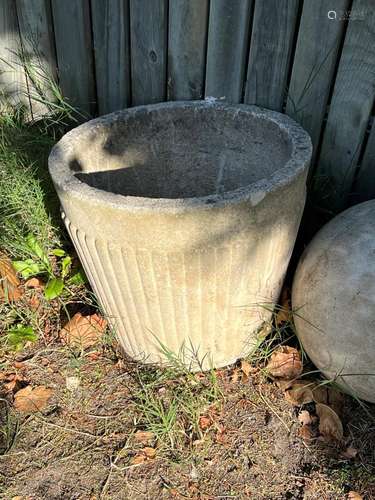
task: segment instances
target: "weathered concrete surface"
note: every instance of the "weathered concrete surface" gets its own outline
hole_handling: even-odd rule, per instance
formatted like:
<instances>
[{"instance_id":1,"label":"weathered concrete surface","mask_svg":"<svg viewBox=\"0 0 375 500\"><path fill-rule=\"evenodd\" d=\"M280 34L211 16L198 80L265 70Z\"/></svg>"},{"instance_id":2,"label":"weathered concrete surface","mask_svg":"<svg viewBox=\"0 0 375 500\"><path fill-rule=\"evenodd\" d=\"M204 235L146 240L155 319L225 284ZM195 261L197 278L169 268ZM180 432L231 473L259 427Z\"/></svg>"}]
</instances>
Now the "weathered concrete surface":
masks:
<instances>
[{"instance_id":1,"label":"weathered concrete surface","mask_svg":"<svg viewBox=\"0 0 375 500\"><path fill-rule=\"evenodd\" d=\"M307 134L287 116L250 106L199 101L166 103L129 109L93 120L68 133L54 148L49 159L50 172L61 201L68 229L94 290L116 329L122 346L130 356L149 362L163 361L158 340L175 353L179 353L193 369L200 369L190 351L197 352L199 359L204 359L204 368L227 365L252 350L257 340L257 331L269 314L260 304L274 303L277 299L293 247L305 200L305 181L311 153L311 143Z\"/></svg>"},{"instance_id":2,"label":"weathered concrete surface","mask_svg":"<svg viewBox=\"0 0 375 500\"><path fill-rule=\"evenodd\" d=\"M298 335L307 353L315 364L329 379L338 377L337 382L345 390L375 404L375 201L369 201L352 207L336 217L318 233L303 254L294 279L292 301L295 312L294 318Z\"/></svg>"}]
</instances>

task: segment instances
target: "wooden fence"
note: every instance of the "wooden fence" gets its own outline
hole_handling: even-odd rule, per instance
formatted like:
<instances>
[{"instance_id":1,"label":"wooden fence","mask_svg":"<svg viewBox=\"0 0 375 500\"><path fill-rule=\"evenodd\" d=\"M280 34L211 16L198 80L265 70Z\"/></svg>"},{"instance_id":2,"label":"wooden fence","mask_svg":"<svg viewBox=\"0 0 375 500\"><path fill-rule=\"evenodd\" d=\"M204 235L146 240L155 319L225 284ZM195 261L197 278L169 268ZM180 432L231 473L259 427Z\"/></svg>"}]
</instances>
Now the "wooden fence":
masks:
<instances>
[{"instance_id":1,"label":"wooden fence","mask_svg":"<svg viewBox=\"0 0 375 500\"><path fill-rule=\"evenodd\" d=\"M13 62L14 52L21 46L25 53L38 54L46 70L57 79L64 94L72 104L90 115L102 114L128 106L170 100L200 99L210 96L230 101L255 104L287 113L301 123L310 134L314 143L313 180L317 203L331 211L338 211L349 205L375 196L375 125L371 127L375 92L375 0L86 0L0 0L0 56L4 64L0 76L0 88L14 99L24 99L22 91L26 85L32 93L32 84L25 76L22 66L13 64L11 69L4 61ZM40 104L31 101L32 112L37 115Z\"/></svg>"}]
</instances>

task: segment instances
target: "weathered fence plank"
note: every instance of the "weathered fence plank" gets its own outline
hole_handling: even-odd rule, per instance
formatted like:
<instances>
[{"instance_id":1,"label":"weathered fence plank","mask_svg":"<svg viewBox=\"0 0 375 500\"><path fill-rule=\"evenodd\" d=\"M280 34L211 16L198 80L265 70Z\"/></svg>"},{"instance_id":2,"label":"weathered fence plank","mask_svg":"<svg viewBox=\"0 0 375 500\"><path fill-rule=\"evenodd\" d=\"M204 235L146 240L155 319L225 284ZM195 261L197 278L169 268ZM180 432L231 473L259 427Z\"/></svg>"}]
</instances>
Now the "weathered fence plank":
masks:
<instances>
[{"instance_id":1,"label":"weathered fence plank","mask_svg":"<svg viewBox=\"0 0 375 500\"><path fill-rule=\"evenodd\" d=\"M132 104L136 105L160 102L166 100L167 56L168 16L168 4L167 0L130 0L131 40L131 69L132 91Z\"/></svg>"},{"instance_id":2,"label":"weathered fence plank","mask_svg":"<svg viewBox=\"0 0 375 500\"><path fill-rule=\"evenodd\" d=\"M99 114L105 114L128 106L130 102L130 82L129 25L129 5L127 0L92 0L92 7L93 35L98 105Z\"/></svg>"},{"instance_id":3,"label":"weathered fence plank","mask_svg":"<svg viewBox=\"0 0 375 500\"><path fill-rule=\"evenodd\" d=\"M253 26L251 38L245 95L245 103L254 104L276 110L281 110L286 93L287 80L291 53L298 10L299 0L268 0L255 3Z\"/></svg>"},{"instance_id":4,"label":"weathered fence plank","mask_svg":"<svg viewBox=\"0 0 375 500\"><path fill-rule=\"evenodd\" d=\"M44 101L52 102L54 98L51 91L50 79L56 80L56 60L54 46L54 36L51 19L50 3L46 0L16 0L19 27L26 64L32 113L34 118L44 114L48 111L49 107L43 104Z\"/></svg>"},{"instance_id":5,"label":"weathered fence plank","mask_svg":"<svg viewBox=\"0 0 375 500\"><path fill-rule=\"evenodd\" d=\"M360 168L356 184L354 190L360 202L363 201L375 198L375 122L374 122L370 133Z\"/></svg>"},{"instance_id":6,"label":"weathered fence plank","mask_svg":"<svg viewBox=\"0 0 375 500\"><path fill-rule=\"evenodd\" d=\"M206 80L205 95L223 99L236 103L241 102L248 45L248 39L252 0L214 0L210 5L207 57Z\"/></svg>"},{"instance_id":7,"label":"weathered fence plank","mask_svg":"<svg viewBox=\"0 0 375 500\"><path fill-rule=\"evenodd\" d=\"M68 98L71 104L85 114L92 115L95 109L95 85L94 81L90 16L88 0L52 0L52 7L55 35L59 82L64 96Z\"/></svg>"},{"instance_id":8,"label":"weathered fence plank","mask_svg":"<svg viewBox=\"0 0 375 500\"><path fill-rule=\"evenodd\" d=\"M172 100L189 99L199 99L203 97L204 93L204 87L206 52L208 5L208 0L172 0L169 4L169 23L168 46L168 99Z\"/></svg>"},{"instance_id":9,"label":"weathered fence plank","mask_svg":"<svg viewBox=\"0 0 375 500\"><path fill-rule=\"evenodd\" d=\"M292 72L287 101L286 113L298 121L309 133L312 139L314 149L313 162L316 154L329 95L332 84L337 56L345 26L345 22L328 18L329 6L326 0L316 0L312 2L305 2L303 7ZM345 12L349 5L349 0L335 0L334 5L338 12Z\"/></svg>"},{"instance_id":10,"label":"weathered fence plank","mask_svg":"<svg viewBox=\"0 0 375 500\"><path fill-rule=\"evenodd\" d=\"M1 96L0 108L6 102L13 104L23 103L29 106L29 101L26 97L27 90L25 74L19 59L18 54L21 48L17 18L16 5L13 0L2 0L0 3L0 98Z\"/></svg>"},{"instance_id":11,"label":"weathered fence plank","mask_svg":"<svg viewBox=\"0 0 375 500\"><path fill-rule=\"evenodd\" d=\"M325 131L316 175L327 180L332 187L327 194L329 198L322 200L326 207L334 211L342 209L347 205L347 197L351 189L364 136L374 100L375 90L375 13L373 7L373 0L354 0L351 9L351 14L339 66Z\"/></svg>"}]
</instances>

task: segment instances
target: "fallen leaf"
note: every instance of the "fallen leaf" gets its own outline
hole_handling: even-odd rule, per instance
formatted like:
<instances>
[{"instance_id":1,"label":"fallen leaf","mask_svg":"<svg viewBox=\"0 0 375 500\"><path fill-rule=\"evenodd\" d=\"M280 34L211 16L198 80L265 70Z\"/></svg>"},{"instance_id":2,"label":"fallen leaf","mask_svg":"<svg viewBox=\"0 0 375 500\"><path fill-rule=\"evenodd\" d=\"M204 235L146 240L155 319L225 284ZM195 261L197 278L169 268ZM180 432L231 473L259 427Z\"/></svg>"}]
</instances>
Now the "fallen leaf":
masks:
<instances>
[{"instance_id":1,"label":"fallen leaf","mask_svg":"<svg viewBox=\"0 0 375 500\"><path fill-rule=\"evenodd\" d=\"M147 443L153 440L155 437L154 433L149 431L136 431L134 435L134 439L136 442L143 443Z\"/></svg>"},{"instance_id":2,"label":"fallen leaf","mask_svg":"<svg viewBox=\"0 0 375 500\"><path fill-rule=\"evenodd\" d=\"M313 432L310 426L306 425L302 425L299 429L298 432L299 436L303 439L306 440L310 440L314 438Z\"/></svg>"},{"instance_id":3,"label":"fallen leaf","mask_svg":"<svg viewBox=\"0 0 375 500\"><path fill-rule=\"evenodd\" d=\"M288 346L281 346L272 354L269 362L266 368L269 374L274 377L278 378L287 379L294 379L301 375L303 368L299 352L295 348Z\"/></svg>"},{"instance_id":4,"label":"fallen leaf","mask_svg":"<svg viewBox=\"0 0 375 500\"><path fill-rule=\"evenodd\" d=\"M344 403L344 394L334 388L330 387L328 389L328 405L335 411L337 415L341 416L342 414Z\"/></svg>"},{"instance_id":5,"label":"fallen leaf","mask_svg":"<svg viewBox=\"0 0 375 500\"><path fill-rule=\"evenodd\" d=\"M35 293L28 299L28 303L29 305L34 311L38 309L40 305L40 301L37 295Z\"/></svg>"},{"instance_id":6,"label":"fallen leaf","mask_svg":"<svg viewBox=\"0 0 375 500\"><path fill-rule=\"evenodd\" d=\"M241 359L241 371L247 376L248 376L253 372L253 368L249 362L243 359L242 361Z\"/></svg>"},{"instance_id":7,"label":"fallen leaf","mask_svg":"<svg viewBox=\"0 0 375 500\"><path fill-rule=\"evenodd\" d=\"M91 361L95 361L99 359L101 357L102 353L99 351L94 351L89 353L88 352L87 356Z\"/></svg>"},{"instance_id":8,"label":"fallen leaf","mask_svg":"<svg viewBox=\"0 0 375 500\"><path fill-rule=\"evenodd\" d=\"M298 416L298 421L303 425L309 425L313 422L311 416L309 412L305 410L304 410L300 412Z\"/></svg>"},{"instance_id":9,"label":"fallen leaf","mask_svg":"<svg viewBox=\"0 0 375 500\"><path fill-rule=\"evenodd\" d=\"M212 420L208 417L204 416L200 416L199 419L199 426L202 431L207 430L212 424Z\"/></svg>"},{"instance_id":10,"label":"fallen leaf","mask_svg":"<svg viewBox=\"0 0 375 500\"><path fill-rule=\"evenodd\" d=\"M276 385L282 390L285 391L292 387L294 383L295 382L291 380L287 380L277 379L279 380L275 380Z\"/></svg>"},{"instance_id":11,"label":"fallen leaf","mask_svg":"<svg viewBox=\"0 0 375 500\"><path fill-rule=\"evenodd\" d=\"M85 349L97 343L103 334L107 324L106 320L97 314L84 316L80 313L76 313L73 317L62 329L59 334L64 343L77 348Z\"/></svg>"},{"instance_id":12,"label":"fallen leaf","mask_svg":"<svg viewBox=\"0 0 375 500\"><path fill-rule=\"evenodd\" d=\"M220 424L219 424L215 427L217 427L216 438L216 442L223 444L226 442L227 438L226 434L226 430L224 426Z\"/></svg>"},{"instance_id":13,"label":"fallen leaf","mask_svg":"<svg viewBox=\"0 0 375 500\"><path fill-rule=\"evenodd\" d=\"M231 383L237 383L239 381L240 375L240 370L237 368L235 368L231 376Z\"/></svg>"},{"instance_id":14,"label":"fallen leaf","mask_svg":"<svg viewBox=\"0 0 375 500\"><path fill-rule=\"evenodd\" d=\"M10 372L0 373L0 380L3 381L3 386L6 391L10 392L14 392L18 391L27 380L23 375L19 373Z\"/></svg>"},{"instance_id":15,"label":"fallen leaf","mask_svg":"<svg viewBox=\"0 0 375 500\"><path fill-rule=\"evenodd\" d=\"M20 281L10 259L6 256L4 254L0 254L0 300L11 301L16 301L20 299L22 295L22 292L19 287Z\"/></svg>"},{"instance_id":16,"label":"fallen leaf","mask_svg":"<svg viewBox=\"0 0 375 500\"><path fill-rule=\"evenodd\" d=\"M22 386L22 382L24 382L25 378L17 374L16 374L8 381L10 382L5 383L4 386L5 390L9 391L10 392L15 392L19 390Z\"/></svg>"},{"instance_id":17,"label":"fallen leaf","mask_svg":"<svg viewBox=\"0 0 375 500\"><path fill-rule=\"evenodd\" d=\"M356 457L358 453L358 451L356 448L349 446L345 451L341 452L340 457L347 459L352 459Z\"/></svg>"},{"instance_id":18,"label":"fallen leaf","mask_svg":"<svg viewBox=\"0 0 375 500\"><path fill-rule=\"evenodd\" d=\"M319 431L321 435L325 438L329 440L333 440L340 441L343 437L343 427L340 419L334 410L325 404L317 403L316 406L316 412L320 419L319 424Z\"/></svg>"},{"instance_id":19,"label":"fallen leaf","mask_svg":"<svg viewBox=\"0 0 375 500\"><path fill-rule=\"evenodd\" d=\"M363 497L358 493L354 491L350 491L348 494L348 500L363 500Z\"/></svg>"},{"instance_id":20,"label":"fallen leaf","mask_svg":"<svg viewBox=\"0 0 375 500\"><path fill-rule=\"evenodd\" d=\"M36 277L35 277L28 279L24 284L24 285L27 289L28 288L40 289L44 287L44 282L40 279Z\"/></svg>"},{"instance_id":21,"label":"fallen leaf","mask_svg":"<svg viewBox=\"0 0 375 500\"><path fill-rule=\"evenodd\" d=\"M138 454L132 458L130 462L131 465L138 465L143 463L147 461L147 457L145 455L141 454Z\"/></svg>"},{"instance_id":22,"label":"fallen leaf","mask_svg":"<svg viewBox=\"0 0 375 500\"><path fill-rule=\"evenodd\" d=\"M285 393L286 400L293 406L300 406L314 401L311 383L304 381L296 381Z\"/></svg>"},{"instance_id":23,"label":"fallen leaf","mask_svg":"<svg viewBox=\"0 0 375 500\"><path fill-rule=\"evenodd\" d=\"M13 364L14 368L19 369L23 370L22 369L26 366L24 362L20 361L14 361Z\"/></svg>"},{"instance_id":24,"label":"fallen leaf","mask_svg":"<svg viewBox=\"0 0 375 500\"><path fill-rule=\"evenodd\" d=\"M275 323L276 321L276 326L281 326L282 324L291 320L292 311L291 310L291 290L286 286L283 290L281 295L279 308L276 314Z\"/></svg>"},{"instance_id":25,"label":"fallen leaf","mask_svg":"<svg viewBox=\"0 0 375 500\"><path fill-rule=\"evenodd\" d=\"M321 403L330 406L339 416L342 412L344 401L344 396L341 392L334 388L329 385L319 382L312 382L311 389L312 387L314 401L317 403Z\"/></svg>"},{"instance_id":26,"label":"fallen leaf","mask_svg":"<svg viewBox=\"0 0 375 500\"><path fill-rule=\"evenodd\" d=\"M154 448L149 447L145 447L134 457L132 458L130 464L135 465L141 464L149 460L151 460L155 458L156 454L156 449Z\"/></svg>"},{"instance_id":27,"label":"fallen leaf","mask_svg":"<svg viewBox=\"0 0 375 500\"><path fill-rule=\"evenodd\" d=\"M249 362L243 359L242 361L241 359L241 366L240 368L243 374L242 379L243 382L246 383L248 382L250 374L254 372L254 369Z\"/></svg>"},{"instance_id":28,"label":"fallen leaf","mask_svg":"<svg viewBox=\"0 0 375 500\"><path fill-rule=\"evenodd\" d=\"M146 447L141 450L145 455L148 459L152 459L155 458L156 454L156 449L151 447Z\"/></svg>"},{"instance_id":29,"label":"fallen leaf","mask_svg":"<svg viewBox=\"0 0 375 500\"><path fill-rule=\"evenodd\" d=\"M40 411L44 409L53 393L53 390L44 386L40 386L33 388L30 385L20 390L15 394L14 405L18 411L26 413L30 413Z\"/></svg>"}]
</instances>

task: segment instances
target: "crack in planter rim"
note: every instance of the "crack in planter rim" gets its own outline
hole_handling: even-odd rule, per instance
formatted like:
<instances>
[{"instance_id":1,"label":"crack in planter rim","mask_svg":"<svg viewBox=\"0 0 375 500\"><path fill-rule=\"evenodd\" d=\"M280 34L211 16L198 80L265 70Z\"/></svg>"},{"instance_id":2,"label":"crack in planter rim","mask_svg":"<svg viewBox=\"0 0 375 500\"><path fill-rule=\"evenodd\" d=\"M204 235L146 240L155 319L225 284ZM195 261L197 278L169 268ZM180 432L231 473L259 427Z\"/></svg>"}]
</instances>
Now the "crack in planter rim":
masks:
<instances>
[{"instance_id":1,"label":"crack in planter rim","mask_svg":"<svg viewBox=\"0 0 375 500\"><path fill-rule=\"evenodd\" d=\"M248 201L254 206L261 202L267 194L290 183L295 177L304 172L312 154L312 144L310 136L299 124L285 114L252 105L242 104L233 104L222 102L206 100L200 101L174 101L128 108L111 113L89 121L75 128L66 134L53 148L49 156L49 171L56 185L61 191L69 192L70 196L85 200L95 204L107 204L120 210L150 212L181 213L199 208L209 210L215 207ZM88 185L76 178L75 173L65 159L72 153L81 134L94 127L116 122L138 113L146 113L150 111L172 108L205 108L203 107L220 109L236 113L243 112L273 122L285 133L291 144L291 152L290 157L283 167L277 169L267 178L263 178L245 186L218 194L211 194L200 197L172 198L155 198L136 196L127 196L108 192Z\"/></svg>"}]
</instances>

